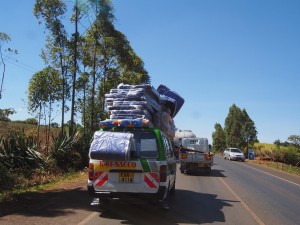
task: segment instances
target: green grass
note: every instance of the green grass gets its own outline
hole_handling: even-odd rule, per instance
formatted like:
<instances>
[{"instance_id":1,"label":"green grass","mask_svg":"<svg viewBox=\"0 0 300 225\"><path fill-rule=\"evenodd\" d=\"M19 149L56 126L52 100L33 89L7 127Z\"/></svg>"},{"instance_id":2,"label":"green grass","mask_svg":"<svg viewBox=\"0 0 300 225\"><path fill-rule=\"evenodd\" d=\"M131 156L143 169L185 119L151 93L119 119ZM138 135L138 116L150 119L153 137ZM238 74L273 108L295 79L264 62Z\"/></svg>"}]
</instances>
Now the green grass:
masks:
<instances>
[{"instance_id":1,"label":"green grass","mask_svg":"<svg viewBox=\"0 0 300 225\"><path fill-rule=\"evenodd\" d=\"M82 179L83 177L87 177L87 172L85 171L80 171L78 172L69 172L55 178L56 179L50 178L52 179L51 181L46 183L38 184L27 186L19 187L12 190L6 191L1 191L0 194L0 203L2 202L11 200L15 198L19 195L30 192L36 192L41 191L54 189L59 185L78 179Z\"/></svg>"},{"instance_id":2,"label":"green grass","mask_svg":"<svg viewBox=\"0 0 300 225\"><path fill-rule=\"evenodd\" d=\"M265 166L273 168L279 170L287 172L292 174L299 175L300 175L300 168L295 166L289 165L283 163L270 161L266 160L248 160L248 162L254 163Z\"/></svg>"}]
</instances>

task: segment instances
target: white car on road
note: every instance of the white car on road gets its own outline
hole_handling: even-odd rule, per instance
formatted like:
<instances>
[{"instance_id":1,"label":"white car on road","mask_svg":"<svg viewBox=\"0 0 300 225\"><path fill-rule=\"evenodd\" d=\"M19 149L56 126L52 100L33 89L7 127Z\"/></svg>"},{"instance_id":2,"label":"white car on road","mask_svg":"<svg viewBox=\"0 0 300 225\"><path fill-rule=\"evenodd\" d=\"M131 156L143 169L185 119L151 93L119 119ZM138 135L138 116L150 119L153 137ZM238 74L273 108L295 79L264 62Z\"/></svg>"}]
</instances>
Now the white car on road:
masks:
<instances>
[{"instance_id":1,"label":"white car on road","mask_svg":"<svg viewBox=\"0 0 300 225\"><path fill-rule=\"evenodd\" d=\"M224 159L234 160L238 160L243 161L245 160L245 156L242 151L238 148L228 148L224 150L223 155Z\"/></svg>"}]
</instances>

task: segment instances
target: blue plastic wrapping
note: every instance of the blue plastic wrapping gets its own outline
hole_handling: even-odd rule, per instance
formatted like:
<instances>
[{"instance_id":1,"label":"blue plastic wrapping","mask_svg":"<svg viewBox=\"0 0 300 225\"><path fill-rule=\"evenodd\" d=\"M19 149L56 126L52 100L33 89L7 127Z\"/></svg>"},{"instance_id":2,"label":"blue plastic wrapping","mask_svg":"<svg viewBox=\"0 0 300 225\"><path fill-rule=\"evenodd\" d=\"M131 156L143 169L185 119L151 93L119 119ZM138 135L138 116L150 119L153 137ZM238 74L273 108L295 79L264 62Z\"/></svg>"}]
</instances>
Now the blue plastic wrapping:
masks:
<instances>
[{"instance_id":1,"label":"blue plastic wrapping","mask_svg":"<svg viewBox=\"0 0 300 225\"><path fill-rule=\"evenodd\" d=\"M125 161L131 160L130 159L130 152L131 148L134 148L133 134L131 133L111 132L107 132L97 131L94 135L93 140L91 144L89 152L89 156L91 159L102 160Z\"/></svg>"},{"instance_id":2,"label":"blue plastic wrapping","mask_svg":"<svg viewBox=\"0 0 300 225\"><path fill-rule=\"evenodd\" d=\"M174 91L170 90L167 86L161 84L157 89L157 90L159 94L167 96L176 100L176 109L175 111L171 116L174 118L177 114L181 108L184 103L184 99L178 94Z\"/></svg>"},{"instance_id":3,"label":"blue plastic wrapping","mask_svg":"<svg viewBox=\"0 0 300 225\"><path fill-rule=\"evenodd\" d=\"M161 101L162 106L163 104L163 109L166 111L170 110L170 115L174 115L174 114L176 111L177 105L177 101L174 99L164 95L160 95Z\"/></svg>"}]
</instances>

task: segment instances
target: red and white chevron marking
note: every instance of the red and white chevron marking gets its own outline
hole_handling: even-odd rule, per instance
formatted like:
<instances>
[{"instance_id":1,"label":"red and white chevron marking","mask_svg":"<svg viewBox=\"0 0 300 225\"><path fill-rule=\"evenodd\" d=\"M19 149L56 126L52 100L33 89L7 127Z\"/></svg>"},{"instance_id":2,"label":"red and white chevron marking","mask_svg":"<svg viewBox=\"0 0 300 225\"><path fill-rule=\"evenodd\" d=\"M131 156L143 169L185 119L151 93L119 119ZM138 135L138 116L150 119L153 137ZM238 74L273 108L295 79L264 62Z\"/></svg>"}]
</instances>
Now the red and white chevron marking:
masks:
<instances>
[{"instance_id":1,"label":"red and white chevron marking","mask_svg":"<svg viewBox=\"0 0 300 225\"><path fill-rule=\"evenodd\" d=\"M152 172L144 174L144 180L147 185L151 188L158 188L159 184L159 177L158 173L155 173Z\"/></svg>"},{"instance_id":2,"label":"red and white chevron marking","mask_svg":"<svg viewBox=\"0 0 300 225\"><path fill-rule=\"evenodd\" d=\"M101 172L97 172L94 174L95 186L102 186L108 179L108 172L107 172L99 171Z\"/></svg>"}]
</instances>

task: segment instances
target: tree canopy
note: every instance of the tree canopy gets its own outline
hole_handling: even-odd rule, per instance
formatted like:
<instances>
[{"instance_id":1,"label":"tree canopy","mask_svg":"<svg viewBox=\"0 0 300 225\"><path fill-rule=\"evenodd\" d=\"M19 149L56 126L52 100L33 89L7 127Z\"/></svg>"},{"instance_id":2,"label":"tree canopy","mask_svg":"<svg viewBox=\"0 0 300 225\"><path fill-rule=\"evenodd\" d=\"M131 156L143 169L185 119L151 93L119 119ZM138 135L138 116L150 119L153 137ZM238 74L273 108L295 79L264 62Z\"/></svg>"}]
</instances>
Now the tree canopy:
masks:
<instances>
[{"instance_id":1,"label":"tree canopy","mask_svg":"<svg viewBox=\"0 0 300 225\"><path fill-rule=\"evenodd\" d=\"M213 136L214 147L216 151L217 150L223 149L227 147L237 147L242 149L247 148L248 150L249 145L252 145L259 140L257 140L257 131L253 120L249 116L245 108L242 110L234 104L229 108L229 112L225 120L224 130L220 124L215 124L215 131L212 136Z\"/></svg>"},{"instance_id":2,"label":"tree canopy","mask_svg":"<svg viewBox=\"0 0 300 225\"><path fill-rule=\"evenodd\" d=\"M215 128L215 132L213 132L212 136L213 142L213 146L215 151L221 151L225 149L226 147L226 136L224 131L222 127L219 123L216 123L214 127Z\"/></svg>"},{"instance_id":3,"label":"tree canopy","mask_svg":"<svg viewBox=\"0 0 300 225\"><path fill-rule=\"evenodd\" d=\"M0 109L0 121L6 122L11 120L9 118L8 119L9 115L12 115L16 113L16 112L13 108L10 108L6 109Z\"/></svg>"},{"instance_id":4,"label":"tree canopy","mask_svg":"<svg viewBox=\"0 0 300 225\"><path fill-rule=\"evenodd\" d=\"M68 9L67 5L61 0L36 0L34 7L34 14L38 19L40 24L44 24L46 36L46 44L41 55L45 62L45 65L59 71L60 84L57 84L62 107L62 132L64 124L64 114L68 108L66 104L70 103L71 106L70 133L73 133L74 117L81 118L81 124L91 132L98 129L97 123L106 117L104 110L104 96L111 88L115 88L120 83L137 84L146 83L150 83L150 78L147 72L144 68L144 64L141 58L135 53L125 35L121 32L115 29L114 23L115 19L113 12L114 10L111 0L86 1L76 0L72 9ZM89 26L80 32L77 25L85 21L89 21ZM65 23L74 23L74 32L67 32ZM71 10L72 12L71 18L67 19L66 14Z\"/></svg>"}]
</instances>

